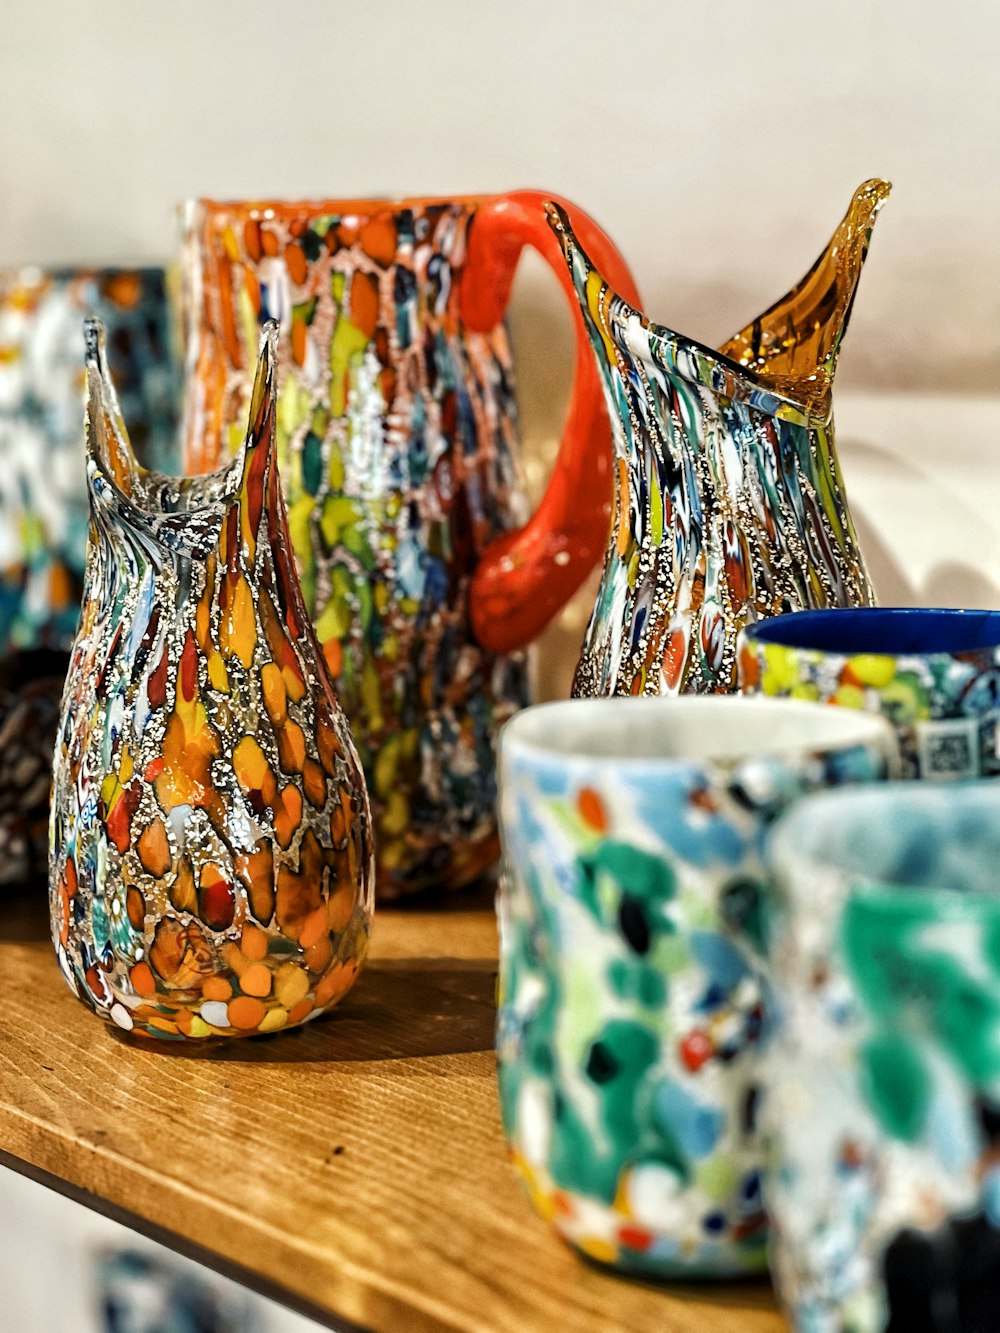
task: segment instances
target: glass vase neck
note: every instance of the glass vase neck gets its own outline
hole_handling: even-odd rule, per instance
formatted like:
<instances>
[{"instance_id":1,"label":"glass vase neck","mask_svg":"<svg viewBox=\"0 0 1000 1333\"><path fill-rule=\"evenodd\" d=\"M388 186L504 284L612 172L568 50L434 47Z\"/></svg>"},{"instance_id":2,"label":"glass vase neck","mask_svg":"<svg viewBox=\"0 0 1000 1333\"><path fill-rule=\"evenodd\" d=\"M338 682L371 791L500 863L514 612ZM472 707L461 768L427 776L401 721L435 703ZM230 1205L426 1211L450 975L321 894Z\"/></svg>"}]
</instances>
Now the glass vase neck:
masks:
<instances>
[{"instance_id":1,"label":"glass vase neck","mask_svg":"<svg viewBox=\"0 0 1000 1333\"><path fill-rule=\"evenodd\" d=\"M237 505L258 513L277 504L274 413L277 325L270 321L262 330L248 427L239 450L226 465L209 474L173 477L142 467L134 454L107 361L104 328L99 320L89 319L85 322L87 471L92 508L99 521L125 527L152 540L162 549L193 559L204 555L215 544L227 512Z\"/></svg>"}]
</instances>

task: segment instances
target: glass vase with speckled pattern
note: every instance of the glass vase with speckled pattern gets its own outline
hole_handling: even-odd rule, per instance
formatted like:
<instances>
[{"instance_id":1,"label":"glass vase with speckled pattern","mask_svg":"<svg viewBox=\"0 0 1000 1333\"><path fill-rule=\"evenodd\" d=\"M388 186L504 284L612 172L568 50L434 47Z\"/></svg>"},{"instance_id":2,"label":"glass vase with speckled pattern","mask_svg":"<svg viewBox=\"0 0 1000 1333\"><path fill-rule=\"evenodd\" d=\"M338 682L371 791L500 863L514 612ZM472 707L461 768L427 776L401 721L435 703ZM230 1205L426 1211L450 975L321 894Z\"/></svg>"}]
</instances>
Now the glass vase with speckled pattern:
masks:
<instances>
[{"instance_id":1,"label":"glass vase with speckled pattern","mask_svg":"<svg viewBox=\"0 0 1000 1333\"><path fill-rule=\"evenodd\" d=\"M275 327L264 329L244 443L233 460L213 475L179 479L143 469L135 462L108 373L100 326L88 325L87 474L92 508L82 614L71 657L56 748L50 836L50 909L56 956L70 986L100 1017L139 1037L180 1040L271 1033L310 1019L337 1001L352 986L368 949L375 869L369 807L361 768L304 607L291 553L275 455Z\"/></svg>"}]
</instances>

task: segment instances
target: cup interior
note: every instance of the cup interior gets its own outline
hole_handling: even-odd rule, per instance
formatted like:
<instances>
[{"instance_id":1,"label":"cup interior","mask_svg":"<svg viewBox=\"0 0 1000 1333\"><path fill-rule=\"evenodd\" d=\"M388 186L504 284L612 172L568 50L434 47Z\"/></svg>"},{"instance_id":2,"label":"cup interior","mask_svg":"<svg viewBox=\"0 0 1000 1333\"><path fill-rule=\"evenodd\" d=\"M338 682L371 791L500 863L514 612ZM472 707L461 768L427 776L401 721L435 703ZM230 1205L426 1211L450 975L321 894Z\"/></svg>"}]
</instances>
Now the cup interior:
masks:
<instances>
[{"instance_id":1,"label":"cup interior","mask_svg":"<svg viewBox=\"0 0 1000 1333\"><path fill-rule=\"evenodd\" d=\"M838 871L862 885L928 890L944 890L964 895L1000 896L1000 788L989 783L973 782L943 786L915 783L893 783L823 792L805 798L787 813L773 834L772 855L779 866L794 859L797 864L808 862ZM807 910L812 885L794 881L791 888Z\"/></svg>"},{"instance_id":2,"label":"cup interior","mask_svg":"<svg viewBox=\"0 0 1000 1333\"><path fill-rule=\"evenodd\" d=\"M736 762L756 756L807 751L837 751L862 746L887 745L887 725L879 716L846 709L837 709L798 700L732 696L577 699L532 707L516 715L503 730L502 749L567 760L612 761L617 765L661 764L665 761L722 760Z\"/></svg>"},{"instance_id":3,"label":"cup interior","mask_svg":"<svg viewBox=\"0 0 1000 1333\"><path fill-rule=\"evenodd\" d=\"M843 608L831 610L794 612L762 620L745 630L747 640L755 643L780 645L806 650L847 654L906 655L951 654L1000 647L1000 612L939 608Z\"/></svg>"}]
</instances>

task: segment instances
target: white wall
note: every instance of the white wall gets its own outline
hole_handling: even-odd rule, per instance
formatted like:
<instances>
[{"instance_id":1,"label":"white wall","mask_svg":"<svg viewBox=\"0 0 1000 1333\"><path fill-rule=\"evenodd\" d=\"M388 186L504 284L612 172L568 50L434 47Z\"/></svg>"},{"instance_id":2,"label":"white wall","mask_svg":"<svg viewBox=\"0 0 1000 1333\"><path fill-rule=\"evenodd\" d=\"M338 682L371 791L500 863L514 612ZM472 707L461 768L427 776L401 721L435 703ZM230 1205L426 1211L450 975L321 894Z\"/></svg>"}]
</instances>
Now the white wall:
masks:
<instances>
[{"instance_id":1,"label":"white wall","mask_svg":"<svg viewBox=\"0 0 1000 1333\"><path fill-rule=\"evenodd\" d=\"M184 195L356 195L485 191L528 185L561 190L603 221L632 263L651 315L707 341L721 340L779 295L815 257L860 179L880 173L897 187L880 223L842 371L845 384L1000 388L1000 84L996 71L1000 10L994 0L961 0L946 7L930 0L724 0L682 4L668 0L346 0L177 0L155 5L148 0L3 0L0 48L0 262L161 257L173 243L171 206Z\"/></svg>"},{"instance_id":2,"label":"white wall","mask_svg":"<svg viewBox=\"0 0 1000 1333\"><path fill-rule=\"evenodd\" d=\"M242 1333L320 1333L316 1322L246 1290L237 1284L6 1168L0 1167L0 1325L4 1333L109 1333L101 1302L108 1289L101 1270L124 1252L138 1254L156 1268L150 1279L117 1284L116 1293L133 1313L128 1327L148 1327L139 1312L146 1312L149 1328L162 1328L169 1322L164 1315L165 1293L178 1281L197 1284L206 1294L206 1304L218 1311L218 1322Z\"/></svg>"}]
</instances>

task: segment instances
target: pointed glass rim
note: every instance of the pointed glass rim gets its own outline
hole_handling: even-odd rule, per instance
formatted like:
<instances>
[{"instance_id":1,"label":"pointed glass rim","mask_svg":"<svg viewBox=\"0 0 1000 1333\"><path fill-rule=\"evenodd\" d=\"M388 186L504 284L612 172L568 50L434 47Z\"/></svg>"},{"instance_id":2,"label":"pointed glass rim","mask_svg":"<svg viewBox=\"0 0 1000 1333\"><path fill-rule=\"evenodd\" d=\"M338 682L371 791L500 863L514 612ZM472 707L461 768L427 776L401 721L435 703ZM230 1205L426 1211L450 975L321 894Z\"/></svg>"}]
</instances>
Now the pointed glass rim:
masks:
<instances>
[{"instance_id":1,"label":"pointed glass rim","mask_svg":"<svg viewBox=\"0 0 1000 1333\"><path fill-rule=\"evenodd\" d=\"M557 236L572 274L573 251L577 253L610 295L609 316L622 330L629 315L634 316L649 338L668 353L663 359L681 379L738 401L750 401L752 406L773 416L806 424L827 425L832 417L833 372L824 370L832 354L835 361L850 316L857 282L853 284L839 317L840 329L831 352L816 368L816 379L823 384L817 393L793 396L785 385L778 387L765 376L746 367L730 355L653 320L630 304L601 273L577 238L567 211L554 201L546 200L544 207L549 224ZM831 238L809 269L790 289L756 318L762 321L778 309L809 280L822 263L839 232L857 210L860 202L869 196L866 225L869 230L892 188L889 182L873 176L857 187L846 211ZM678 365L678 354L693 356L710 368L710 379L699 378ZM730 346L756 319L725 341ZM810 380L803 377L803 386Z\"/></svg>"},{"instance_id":2,"label":"pointed glass rim","mask_svg":"<svg viewBox=\"0 0 1000 1333\"><path fill-rule=\"evenodd\" d=\"M105 327L100 319L88 317L84 323L87 395L85 413L86 456L88 467L95 471L115 502L133 523L150 532L168 516L164 512L147 510L121 488L110 469L94 436L92 412L92 402L96 399L103 411L104 420L133 475L147 481L185 485L192 492L215 485L219 487L219 494L201 506L188 507L182 512L186 516L228 506L239 499L251 440L258 383L273 385L278 353L279 324L273 320L267 321L261 328L256 371L247 427L239 448L232 457L219 468L208 473L173 476L144 467L135 456L107 360Z\"/></svg>"}]
</instances>

